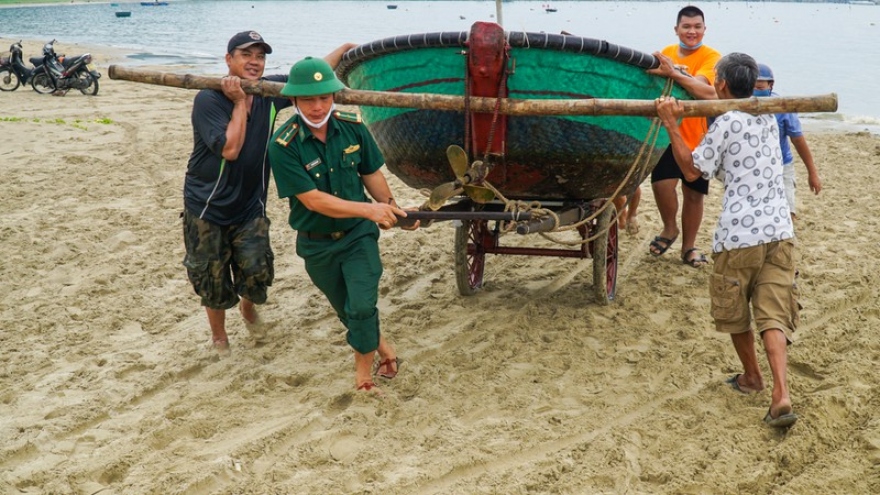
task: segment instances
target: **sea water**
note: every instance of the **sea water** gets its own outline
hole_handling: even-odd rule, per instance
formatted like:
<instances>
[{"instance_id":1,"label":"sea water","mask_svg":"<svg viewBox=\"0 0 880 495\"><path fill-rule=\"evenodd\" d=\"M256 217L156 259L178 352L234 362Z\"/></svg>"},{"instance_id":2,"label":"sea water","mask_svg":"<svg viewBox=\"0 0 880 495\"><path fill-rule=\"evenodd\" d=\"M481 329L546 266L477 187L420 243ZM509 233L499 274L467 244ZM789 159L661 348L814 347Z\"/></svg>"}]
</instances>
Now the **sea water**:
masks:
<instances>
[{"instance_id":1,"label":"sea water","mask_svg":"<svg viewBox=\"0 0 880 495\"><path fill-rule=\"evenodd\" d=\"M267 73L284 73L297 60L308 55L322 56L344 42L364 43L398 35L445 31L467 31L474 21L500 21L506 30L557 33L564 32L600 39L649 53L678 41L674 33L677 11L687 3L663 2L554 1L555 12L545 12L546 1L503 1L500 13L494 1L390 1L171 0L167 6L142 6L138 3L84 4L78 0L71 5L13 7L0 9L0 36L5 37L111 46L131 50L131 55L122 65L167 65L169 70L211 74L225 73L223 57L228 39L237 31L256 30L275 48L268 60ZM880 131L880 97L873 91L880 72L880 6L839 3L749 2L695 2L706 14L707 31L703 42L723 52L744 52L773 67L776 79L775 90L782 95L803 96L837 93L839 100L839 113L804 115L813 124ZM116 10L131 10L131 18L116 18ZM386 8L391 2L399 7L393 10Z\"/></svg>"}]
</instances>

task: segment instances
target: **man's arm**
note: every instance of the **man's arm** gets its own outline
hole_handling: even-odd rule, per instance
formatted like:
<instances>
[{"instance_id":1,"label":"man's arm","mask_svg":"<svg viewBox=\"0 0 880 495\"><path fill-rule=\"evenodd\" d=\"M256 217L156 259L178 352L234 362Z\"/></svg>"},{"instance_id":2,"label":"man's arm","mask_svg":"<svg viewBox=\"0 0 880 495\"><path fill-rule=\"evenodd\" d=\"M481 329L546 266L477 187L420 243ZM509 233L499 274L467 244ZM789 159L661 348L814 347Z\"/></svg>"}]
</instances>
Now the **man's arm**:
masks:
<instances>
[{"instance_id":1,"label":"man's arm","mask_svg":"<svg viewBox=\"0 0 880 495\"><path fill-rule=\"evenodd\" d=\"M362 180L367 191L373 199L380 203L391 204L395 204L392 194L383 173L379 171L374 172L374 173L362 176Z\"/></svg>"},{"instance_id":2,"label":"man's arm","mask_svg":"<svg viewBox=\"0 0 880 495\"><path fill-rule=\"evenodd\" d=\"M650 74L657 75L671 79L682 87L692 96L697 99L704 100L713 100L718 98L715 89L706 77L701 75L693 76L687 72L676 67L671 58L659 52L652 54L657 58L660 63L659 68L646 70Z\"/></svg>"},{"instance_id":3,"label":"man's arm","mask_svg":"<svg viewBox=\"0 0 880 495\"><path fill-rule=\"evenodd\" d=\"M398 217L406 217L406 212L395 205L387 203L392 197L389 189L381 172L377 172L366 176L362 176L365 186L372 196L377 199L384 198L385 202L370 203L345 200L330 194L316 190L312 190L296 195L297 199L309 210L333 218L363 218L375 222L384 229L394 227ZM384 190L376 184L380 181L384 184ZM373 182L372 186L366 185Z\"/></svg>"},{"instance_id":4,"label":"man's arm","mask_svg":"<svg viewBox=\"0 0 880 495\"><path fill-rule=\"evenodd\" d=\"M226 130L226 142L221 153L222 157L229 161L233 161L237 159L245 141L248 109L247 106L248 99L246 93L242 90L239 78L234 76L227 76L221 79L221 86L223 94L232 101L234 105L232 114Z\"/></svg>"},{"instance_id":5,"label":"man's arm","mask_svg":"<svg viewBox=\"0 0 880 495\"><path fill-rule=\"evenodd\" d=\"M695 167L691 150L684 141L680 133L678 121L684 113L683 105L673 97L664 97L656 99L656 106L658 115L670 138L670 143L676 162L681 170L684 177L689 182L693 181L702 176L702 172Z\"/></svg>"},{"instance_id":6,"label":"man's arm","mask_svg":"<svg viewBox=\"0 0 880 495\"><path fill-rule=\"evenodd\" d=\"M359 45L352 43L345 43L335 49L330 53L323 58L331 67L335 69L339 64L344 53L350 49Z\"/></svg>"},{"instance_id":7,"label":"man's arm","mask_svg":"<svg viewBox=\"0 0 880 495\"><path fill-rule=\"evenodd\" d=\"M401 209L394 199L383 173L379 170L374 173L362 176L363 183L368 193L379 203L385 203L394 207L401 211L406 211ZM421 221L417 220L413 222L402 222L400 227L406 230L414 230L418 229ZM405 213L399 217L407 217Z\"/></svg>"},{"instance_id":8,"label":"man's arm","mask_svg":"<svg viewBox=\"0 0 880 495\"><path fill-rule=\"evenodd\" d=\"M790 140L807 169L808 175L808 181L811 191L818 195L822 188L822 184L809 147L804 136L800 136L796 137L791 137Z\"/></svg>"}]
</instances>

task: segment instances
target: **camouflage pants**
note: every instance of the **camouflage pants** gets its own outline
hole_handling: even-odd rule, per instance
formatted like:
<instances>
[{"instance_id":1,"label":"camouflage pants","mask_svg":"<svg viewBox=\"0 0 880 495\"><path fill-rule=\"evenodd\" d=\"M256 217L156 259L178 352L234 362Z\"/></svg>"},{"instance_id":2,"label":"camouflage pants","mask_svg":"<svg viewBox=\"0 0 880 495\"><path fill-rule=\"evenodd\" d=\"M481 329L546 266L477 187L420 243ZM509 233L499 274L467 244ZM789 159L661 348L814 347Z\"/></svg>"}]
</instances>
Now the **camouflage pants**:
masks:
<instances>
[{"instance_id":1,"label":"camouflage pants","mask_svg":"<svg viewBox=\"0 0 880 495\"><path fill-rule=\"evenodd\" d=\"M260 217L239 225L221 226L201 219L185 210L183 217L183 226L186 255L183 262L195 293L201 297L201 304L212 309L230 309L239 302L239 296L258 304L266 303L267 289L272 283L274 278L274 256L270 246L269 233L270 222L268 218Z\"/></svg>"}]
</instances>

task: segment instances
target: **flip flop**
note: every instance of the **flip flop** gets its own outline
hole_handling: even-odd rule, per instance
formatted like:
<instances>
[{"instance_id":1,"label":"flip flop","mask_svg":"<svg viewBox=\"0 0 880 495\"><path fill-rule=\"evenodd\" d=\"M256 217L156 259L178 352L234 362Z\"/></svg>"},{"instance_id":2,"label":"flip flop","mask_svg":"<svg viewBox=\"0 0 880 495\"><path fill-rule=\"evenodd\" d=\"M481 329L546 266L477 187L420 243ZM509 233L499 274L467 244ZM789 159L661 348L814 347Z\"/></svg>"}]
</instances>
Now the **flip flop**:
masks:
<instances>
[{"instance_id":1,"label":"flip flop","mask_svg":"<svg viewBox=\"0 0 880 495\"><path fill-rule=\"evenodd\" d=\"M798 420L798 416L795 413L791 412L784 414L782 414L776 418L772 418L771 411L768 407L768 411L763 420L766 424L772 427L779 428L786 428L792 426Z\"/></svg>"},{"instance_id":2,"label":"flip flop","mask_svg":"<svg viewBox=\"0 0 880 495\"><path fill-rule=\"evenodd\" d=\"M725 383L731 387L738 392L747 395L756 393L758 391L744 388L739 384L738 380L741 374L734 374L725 380Z\"/></svg>"},{"instance_id":3,"label":"flip flop","mask_svg":"<svg viewBox=\"0 0 880 495\"><path fill-rule=\"evenodd\" d=\"M699 248L694 247L687 250L683 253L681 258L683 263L690 266L694 268L700 268L708 264L708 260L705 255L701 252ZM693 252L699 252L699 255L694 257L693 259L689 259L689 255Z\"/></svg>"},{"instance_id":4,"label":"flip flop","mask_svg":"<svg viewBox=\"0 0 880 495\"><path fill-rule=\"evenodd\" d=\"M651 241L650 245L654 250L649 249L649 253L657 258L667 252L669 248L673 245L677 238L677 236L670 238L663 237L658 235Z\"/></svg>"},{"instance_id":5,"label":"flip flop","mask_svg":"<svg viewBox=\"0 0 880 495\"><path fill-rule=\"evenodd\" d=\"M382 361L377 364L373 374L389 380L397 376L401 360L400 358L396 358L392 359L389 358ZM385 367L385 371L383 372L378 371Z\"/></svg>"}]
</instances>

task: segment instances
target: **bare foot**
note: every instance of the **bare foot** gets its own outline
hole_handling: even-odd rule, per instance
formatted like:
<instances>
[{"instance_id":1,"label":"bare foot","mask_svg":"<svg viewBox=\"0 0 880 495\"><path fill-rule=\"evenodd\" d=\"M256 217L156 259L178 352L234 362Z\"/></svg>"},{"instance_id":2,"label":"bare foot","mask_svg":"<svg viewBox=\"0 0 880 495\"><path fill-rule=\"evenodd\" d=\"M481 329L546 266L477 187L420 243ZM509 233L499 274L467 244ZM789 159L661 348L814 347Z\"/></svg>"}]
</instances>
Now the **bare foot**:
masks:
<instances>
[{"instance_id":1,"label":"bare foot","mask_svg":"<svg viewBox=\"0 0 880 495\"><path fill-rule=\"evenodd\" d=\"M220 357L228 356L231 352L230 346L227 338L222 338L218 339L212 339L212 347L217 353Z\"/></svg>"},{"instance_id":2,"label":"bare foot","mask_svg":"<svg viewBox=\"0 0 880 495\"><path fill-rule=\"evenodd\" d=\"M265 341L267 337L267 333L266 326L260 317L254 304L243 299L239 305L241 314L245 322L245 325L251 337L257 342Z\"/></svg>"},{"instance_id":3,"label":"bare foot","mask_svg":"<svg viewBox=\"0 0 880 495\"><path fill-rule=\"evenodd\" d=\"M631 235L636 235L639 231L639 225L637 217L628 218L628 221L624 227L627 233Z\"/></svg>"}]
</instances>

